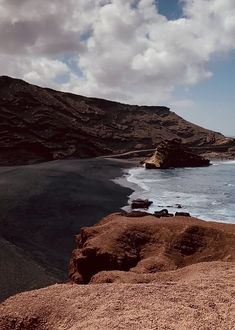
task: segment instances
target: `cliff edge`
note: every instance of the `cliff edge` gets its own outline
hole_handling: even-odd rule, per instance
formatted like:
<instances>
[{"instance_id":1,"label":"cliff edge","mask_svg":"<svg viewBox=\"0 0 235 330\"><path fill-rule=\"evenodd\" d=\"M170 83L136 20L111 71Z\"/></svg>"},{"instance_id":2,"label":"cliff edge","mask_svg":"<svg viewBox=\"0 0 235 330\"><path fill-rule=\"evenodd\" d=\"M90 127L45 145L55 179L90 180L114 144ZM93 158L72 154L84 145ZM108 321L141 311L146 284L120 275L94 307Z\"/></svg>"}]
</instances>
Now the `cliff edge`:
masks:
<instances>
[{"instance_id":1,"label":"cliff edge","mask_svg":"<svg viewBox=\"0 0 235 330\"><path fill-rule=\"evenodd\" d=\"M146 214L142 217L140 212L140 216L130 216L127 214L112 214L105 218L98 224L92 227L86 227L81 229L80 233L76 238L77 247L73 252L70 264L70 278L73 282L82 284L91 283L132 282L150 282L159 276L159 272L163 272L177 269L194 264L202 262L223 261L235 262L235 225L207 222L195 218L178 216L157 218L155 216Z\"/></svg>"}]
</instances>

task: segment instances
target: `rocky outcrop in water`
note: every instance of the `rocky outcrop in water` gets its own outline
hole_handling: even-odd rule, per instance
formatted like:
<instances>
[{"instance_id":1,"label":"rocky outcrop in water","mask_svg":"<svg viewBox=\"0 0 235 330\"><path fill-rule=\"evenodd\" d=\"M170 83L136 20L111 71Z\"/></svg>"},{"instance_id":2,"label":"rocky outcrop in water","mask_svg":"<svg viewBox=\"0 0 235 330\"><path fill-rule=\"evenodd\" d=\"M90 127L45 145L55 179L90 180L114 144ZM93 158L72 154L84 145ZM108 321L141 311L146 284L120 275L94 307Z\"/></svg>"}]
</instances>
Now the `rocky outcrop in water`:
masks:
<instances>
[{"instance_id":1,"label":"rocky outcrop in water","mask_svg":"<svg viewBox=\"0 0 235 330\"><path fill-rule=\"evenodd\" d=\"M56 159L64 159L73 157L82 158L123 153L129 151L155 148L156 144L163 140L176 138L180 138L188 145L206 148L223 147L225 151L230 147L235 146L234 140L225 137L221 134L205 129L184 120L166 107L160 106L140 106L130 105L94 98L90 98L39 87L27 83L21 80L3 76L0 80L0 164L25 164L46 161Z\"/></svg>"},{"instance_id":2,"label":"rocky outcrop in water","mask_svg":"<svg viewBox=\"0 0 235 330\"><path fill-rule=\"evenodd\" d=\"M147 198L146 200L140 199L135 199L137 200L133 200L131 203L132 210L133 209L148 209L149 207L153 202L148 200Z\"/></svg>"},{"instance_id":3,"label":"rocky outcrop in water","mask_svg":"<svg viewBox=\"0 0 235 330\"><path fill-rule=\"evenodd\" d=\"M156 151L153 156L146 160L144 163L146 169L157 169L155 168L163 169L183 167L196 167L209 166L211 162L207 159L190 151L183 145L181 140L177 139L172 139L174 140L165 141L158 144Z\"/></svg>"},{"instance_id":4,"label":"rocky outcrop in water","mask_svg":"<svg viewBox=\"0 0 235 330\"><path fill-rule=\"evenodd\" d=\"M154 217L155 216L159 218L164 217L171 217L175 216L171 213L169 213L167 209L163 209L159 211L155 211L154 213Z\"/></svg>"}]
</instances>

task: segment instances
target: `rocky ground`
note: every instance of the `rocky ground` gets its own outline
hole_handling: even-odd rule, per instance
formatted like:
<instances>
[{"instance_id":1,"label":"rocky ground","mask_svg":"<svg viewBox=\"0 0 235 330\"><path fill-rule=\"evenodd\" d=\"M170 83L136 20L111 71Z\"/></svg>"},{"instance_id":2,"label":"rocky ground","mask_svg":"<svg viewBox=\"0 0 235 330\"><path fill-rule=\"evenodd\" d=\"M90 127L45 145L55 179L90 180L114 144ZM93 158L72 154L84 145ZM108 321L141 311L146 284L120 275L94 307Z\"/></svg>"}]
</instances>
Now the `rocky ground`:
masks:
<instances>
[{"instance_id":1,"label":"rocky ground","mask_svg":"<svg viewBox=\"0 0 235 330\"><path fill-rule=\"evenodd\" d=\"M99 99L85 97L56 91L31 85L21 80L3 76L0 80L0 164L7 165L27 164L57 159L61 159L74 157L83 158L122 153L128 151L155 148L159 141L176 138L181 138L185 144L206 148L204 152L215 148L220 152L224 152L235 146L235 140L225 137L221 134L202 128L186 121L167 108L162 106L151 107L130 105Z\"/></svg>"},{"instance_id":2,"label":"rocky ground","mask_svg":"<svg viewBox=\"0 0 235 330\"><path fill-rule=\"evenodd\" d=\"M116 284L80 285L55 285L41 290L24 293L11 298L0 306L0 330L53 330L57 329L64 330L109 330L113 329L124 330L164 330L216 330L220 329L227 330L233 330L235 321L235 263L212 262L193 265L179 270L166 273L164 277L151 284Z\"/></svg>"},{"instance_id":3,"label":"rocky ground","mask_svg":"<svg viewBox=\"0 0 235 330\"><path fill-rule=\"evenodd\" d=\"M201 262L220 261L235 262L235 225L209 222L200 220L195 218L178 216L157 218L153 215L146 214L142 217L140 212L138 216L131 216L128 214L112 214L105 218L100 222L94 226L81 229L80 233L77 237L77 247L73 252L70 264L70 277L73 282L78 283L99 283L122 282L150 282L159 277L159 272L173 270Z\"/></svg>"},{"instance_id":4,"label":"rocky ground","mask_svg":"<svg viewBox=\"0 0 235 330\"><path fill-rule=\"evenodd\" d=\"M86 285L70 284L61 284L34 291L22 293L8 299L0 305L0 330L53 330L58 329L63 330L128 329L154 330L158 329L179 330L232 330L235 322L235 225L207 222L193 218L187 217L156 218L151 215L140 216L136 217L117 214L112 214L93 227L83 229L77 239L78 247L74 252L71 259L70 275L72 280L82 283L91 283Z\"/></svg>"}]
</instances>

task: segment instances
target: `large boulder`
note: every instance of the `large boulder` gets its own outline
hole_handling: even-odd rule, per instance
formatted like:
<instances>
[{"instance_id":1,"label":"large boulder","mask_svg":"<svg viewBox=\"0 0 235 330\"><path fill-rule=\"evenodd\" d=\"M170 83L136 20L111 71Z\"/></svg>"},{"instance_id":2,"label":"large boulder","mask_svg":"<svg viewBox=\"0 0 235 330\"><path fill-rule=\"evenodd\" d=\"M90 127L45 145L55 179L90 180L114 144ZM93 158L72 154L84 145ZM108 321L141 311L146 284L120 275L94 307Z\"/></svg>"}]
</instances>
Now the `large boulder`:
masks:
<instances>
[{"instance_id":1,"label":"large boulder","mask_svg":"<svg viewBox=\"0 0 235 330\"><path fill-rule=\"evenodd\" d=\"M153 156L152 156L144 162L146 169L154 169L158 168L163 169L171 168L186 167L196 167L209 166L211 161L199 155L193 153L186 147L182 144L180 139L172 139L174 140L164 141L159 144Z\"/></svg>"},{"instance_id":2,"label":"large boulder","mask_svg":"<svg viewBox=\"0 0 235 330\"><path fill-rule=\"evenodd\" d=\"M140 199L136 199L131 202L131 205L132 209L148 209L149 207L153 202L148 200L149 199L145 199L145 200L138 198Z\"/></svg>"},{"instance_id":3,"label":"large boulder","mask_svg":"<svg viewBox=\"0 0 235 330\"><path fill-rule=\"evenodd\" d=\"M171 213L169 213L167 209L163 209L159 211L156 211L155 210L154 215L159 218L164 217L171 217L175 216Z\"/></svg>"}]
</instances>

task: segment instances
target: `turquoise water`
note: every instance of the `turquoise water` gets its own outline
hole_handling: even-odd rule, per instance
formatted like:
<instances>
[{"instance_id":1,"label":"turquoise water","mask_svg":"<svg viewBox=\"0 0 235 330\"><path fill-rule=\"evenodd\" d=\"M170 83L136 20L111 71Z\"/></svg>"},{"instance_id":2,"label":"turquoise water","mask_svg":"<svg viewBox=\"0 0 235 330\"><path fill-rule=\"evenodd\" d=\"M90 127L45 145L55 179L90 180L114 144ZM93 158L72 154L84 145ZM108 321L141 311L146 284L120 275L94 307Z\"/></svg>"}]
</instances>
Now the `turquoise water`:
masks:
<instances>
[{"instance_id":1,"label":"turquoise water","mask_svg":"<svg viewBox=\"0 0 235 330\"><path fill-rule=\"evenodd\" d=\"M141 189L133 193L129 199L138 198L147 198L153 201L153 205L149 209L150 213L163 208L168 208L169 212L181 211L190 212L191 215L206 220L212 220L230 223L235 223L235 161L227 161L223 162L215 162L211 167L193 168L187 168L163 170L146 170L142 167L130 168L127 180L138 185ZM182 209L177 209L176 204L182 204Z\"/></svg>"}]
</instances>

